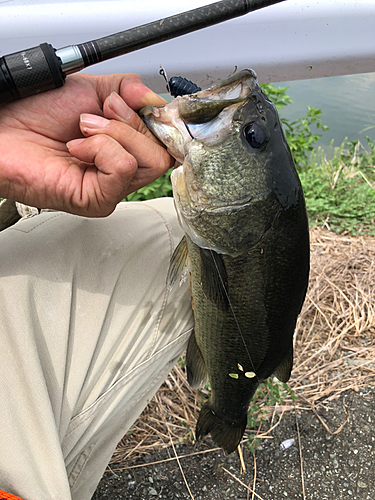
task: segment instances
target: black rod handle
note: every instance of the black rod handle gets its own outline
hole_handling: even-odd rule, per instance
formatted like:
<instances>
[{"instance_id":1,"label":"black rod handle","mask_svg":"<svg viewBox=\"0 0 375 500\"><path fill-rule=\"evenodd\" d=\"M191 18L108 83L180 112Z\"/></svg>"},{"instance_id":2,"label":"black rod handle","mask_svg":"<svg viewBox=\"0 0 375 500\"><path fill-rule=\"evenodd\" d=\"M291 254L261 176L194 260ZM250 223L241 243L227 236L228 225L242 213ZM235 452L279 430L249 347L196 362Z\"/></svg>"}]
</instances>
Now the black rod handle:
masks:
<instances>
[{"instance_id":1,"label":"black rod handle","mask_svg":"<svg viewBox=\"0 0 375 500\"><path fill-rule=\"evenodd\" d=\"M55 88L60 87L64 84L65 76L61 69L61 61L56 55L55 49L49 43L44 43L38 46L18 52L10 54L0 58L0 103L4 103L46 91Z\"/></svg>"}]
</instances>

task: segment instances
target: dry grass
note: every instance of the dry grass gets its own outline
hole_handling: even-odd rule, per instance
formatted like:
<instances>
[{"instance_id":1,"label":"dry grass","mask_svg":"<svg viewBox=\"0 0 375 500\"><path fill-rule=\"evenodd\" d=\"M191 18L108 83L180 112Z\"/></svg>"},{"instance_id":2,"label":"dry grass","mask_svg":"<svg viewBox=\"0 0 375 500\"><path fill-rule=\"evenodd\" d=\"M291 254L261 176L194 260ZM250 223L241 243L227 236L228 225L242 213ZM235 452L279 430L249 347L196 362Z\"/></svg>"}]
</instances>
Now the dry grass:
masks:
<instances>
[{"instance_id":1,"label":"dry grass","mask_svg":"<svg viewBox=\"0 0 375 500\"><path fill-rule=\"evenodd\" d=\"M360 387L375 381L375 238L338 235L323 229L313 228L311 232L311 266L310 283L306 299L297 325L295 337L295 360L293 374L289 384L298 397L296 407L314 410L316 406L339 397L341 393L349 389L358 391ZM119 444L111 462L124 463L175 443L192 439L199 408L198 403L202 395L189 387L182 369L177 365L129 432ZM295 406L292 400L287 398L283 405L267 408L272 414L272 424L277 413L294 410ZM266 437L258 432L257 438ZM340 428L335 431L325 428L329 432L338 432ZM265 407L265 399L260 405ZM273 432L268 431L267 438Z\"/></svg>"}]
</instances>

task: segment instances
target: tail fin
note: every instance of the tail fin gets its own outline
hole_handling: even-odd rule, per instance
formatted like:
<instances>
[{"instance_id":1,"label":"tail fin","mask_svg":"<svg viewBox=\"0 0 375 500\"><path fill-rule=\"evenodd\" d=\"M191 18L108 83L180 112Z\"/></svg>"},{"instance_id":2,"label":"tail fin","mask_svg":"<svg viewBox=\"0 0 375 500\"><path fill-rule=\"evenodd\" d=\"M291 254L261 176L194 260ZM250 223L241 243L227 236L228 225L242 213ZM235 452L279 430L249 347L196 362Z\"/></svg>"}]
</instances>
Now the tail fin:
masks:
<instances>
[{"instance_id":1,"label":"tail fin","mask_svg":"<svg viewBox=\"0 0 375 500\"><path fill-rule=\"evenodd\" d=\"M246 428L247 422L247 414L245 413L243 417L237 421L234 421L225 416L218 414L210 407L210 400L204 404L201 410L196 427L196 437L199 439L209 433L210 433L215 444L223 448L228 454L234 452L240 442Z\"/></svg>"}]
</instances>

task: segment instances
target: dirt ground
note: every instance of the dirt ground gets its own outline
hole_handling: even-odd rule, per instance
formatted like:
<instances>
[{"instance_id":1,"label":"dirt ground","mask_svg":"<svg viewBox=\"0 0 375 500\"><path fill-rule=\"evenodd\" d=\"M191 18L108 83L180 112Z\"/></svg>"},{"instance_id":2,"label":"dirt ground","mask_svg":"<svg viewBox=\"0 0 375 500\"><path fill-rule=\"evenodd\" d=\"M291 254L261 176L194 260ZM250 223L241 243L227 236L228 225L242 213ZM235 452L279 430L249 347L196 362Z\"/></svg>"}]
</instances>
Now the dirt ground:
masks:
<instances>
[{"instance_id":1,"label":"dirt ground","mask_svg":"<svg viewBox=\"0 0 375 500\"><path fill-rule=\"evenodd\" d=\"M105 473L92 500L112 499L117 500L178 499L211 500L235 499L240 500L256 499L267 500L297 499L320 500L328 499L375 500L375 386L368 386L357 392L348 391L339 398L320 407L318 412L329 430L334 433L348 419L341 431L336 434L330 434L312 411L291 411L284 414L279 425L272 432L271 437L262 440L254 455L249 452L245 444L242 450L247 473L241 473L241 463L237 451L227 457L207 439L195 445L176 445L175 450L179 458L180 468L172 448L164 450L132 463L118 465L114 464ZM287 439L295 439L295 443L284 451L280 450L280 444ZM186 479L185 484L182 471Z\"/></svg>"}]
</instances>

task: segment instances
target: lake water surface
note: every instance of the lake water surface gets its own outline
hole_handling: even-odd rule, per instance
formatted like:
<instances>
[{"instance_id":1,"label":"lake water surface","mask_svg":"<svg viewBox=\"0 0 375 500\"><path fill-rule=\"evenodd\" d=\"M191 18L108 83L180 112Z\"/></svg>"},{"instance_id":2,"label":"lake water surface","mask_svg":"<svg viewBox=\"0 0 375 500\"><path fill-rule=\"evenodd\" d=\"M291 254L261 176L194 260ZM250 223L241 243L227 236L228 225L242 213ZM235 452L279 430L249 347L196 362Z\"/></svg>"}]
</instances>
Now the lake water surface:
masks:
<instances>
[{"instance_id":1,"label":"lake water surface","mask_svg":"<svg viewBox=\"0 0 375 500\"><path fill-rule=\"evenodd\" d=\"M308 105L322 110L321 120L323 124L329 127L328 131L322 133L319 143L324 149L334 138L334 146L339 146L346 137L351 141L360 140L362 144L366 145L365 134L375 141L375 73L353 75L307 80L276 83L276 87L289 87L287 94L294 101L280 112L281 116L291 120L299 118L306 114ZM368 126L373 128L365 130Z\"/></svg>"}]
</instances>

